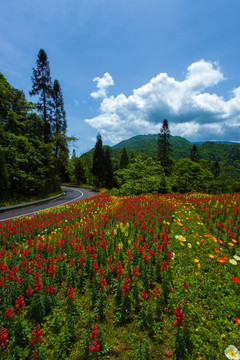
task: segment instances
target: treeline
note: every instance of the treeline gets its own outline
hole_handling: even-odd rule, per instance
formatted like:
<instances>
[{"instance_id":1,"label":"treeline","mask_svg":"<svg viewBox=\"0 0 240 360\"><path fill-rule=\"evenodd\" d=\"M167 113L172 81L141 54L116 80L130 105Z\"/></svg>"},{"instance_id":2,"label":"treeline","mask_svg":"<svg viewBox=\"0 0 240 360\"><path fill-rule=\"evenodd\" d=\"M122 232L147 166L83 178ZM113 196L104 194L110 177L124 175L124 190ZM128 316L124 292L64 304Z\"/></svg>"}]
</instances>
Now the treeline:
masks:
<instances>
[{"instance_id":1,"label":"treeline","mask_svg":"<svg viewBox=\"0 0 240 360\"><path fill-rule=\"evenodd\" d=\"M68 152L66 132L67 126L63 97L59 81L56 80L52 83L47 55L44 50L41 49L38 54L36 66L33 70L31 96L37 96L38 100L36 104L27 101L24 92L17 89L10 85L2 73L0 73L0 201L8 200L20 200L41 197L56 192L60 191L60 182L69 180L67 168L68 166Z\"/></svg>"},{"instance_id":2,"label":"treeline","mask_svg":"<svg viewBox=\"0 0 240 360\"><path fill-rule=\"evenodd\" d=\"M70 160L71 167L70 172L71 180L76 183L77 173L77 169L74 164L78 164L78 169L81 168L81 174L83 182L99 187L105 187L111 190L112 195L124 195L154 193L171 193L178 192L183 193L196 192L217 193L240 192L240 171L226 162L220 162L209 159L200 159L197 145L193 145L189 149L189 153L188 158L177 160L173 160L173 155L174 149L170 142L170 131L168 127L168 121L165 119L163 123L155 145L157 156L152 157L133 151L127 151L125 147L123 149L111 148L102 146L102 141L99 133L96 144L94 149L78 158L75 157ZM80 176L77 183L81 183ZM107 169L111 169L109 173ZM108 177L110 181L107 182ZM107 163L106 159L107 152Z\"/></svg>"}]
</instances>

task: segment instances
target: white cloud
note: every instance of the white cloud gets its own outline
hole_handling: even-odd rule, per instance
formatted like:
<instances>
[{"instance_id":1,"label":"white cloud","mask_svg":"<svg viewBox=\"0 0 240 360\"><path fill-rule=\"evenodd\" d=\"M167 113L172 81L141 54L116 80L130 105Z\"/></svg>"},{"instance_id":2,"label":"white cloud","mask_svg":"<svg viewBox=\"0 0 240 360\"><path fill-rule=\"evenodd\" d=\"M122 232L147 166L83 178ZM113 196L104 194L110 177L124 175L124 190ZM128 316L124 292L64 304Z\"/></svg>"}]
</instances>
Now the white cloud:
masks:
<instances>
[{"instance_id":1,"label":"white cloud","mask_svg":"<svg viewBox=\"0 0 240 360\"><path fill-rule=\"evenodd\" d=\"M108 73L104 74L104 78L95 78L99 90L95 93L90 94L95 98L102 97L99 115L91 119L84 120L93 127L99 130L103 136L104 140L108 140L114 143L138 134L158 133L163 120L167 118L169 122L171 134L174 135L184 136L193 140L204 140L208 138L224 139L227 136L232 136L235 141L239 135L240 121L240 87L233 90L231 99L227 101L222 97L215 94L211 94L205 90L215 85L224 79L223 73L217 63L208 62L204 60L200 60L190 65L187 69L186 78L182 81L178 81L172 77L165 73L161 73L150 80L150 82L137 89L134 89L132 95L126 97L123 93L115 97L106 97L106 89L109 85L113 85L112 77Z\"/></svg>"},{"instance_id":2,"label":"white cloud","mask_svg":"<svg viewBox=\"0 0 240 360\"><path fill-rule=\"evenodd\" d=\"M94 92L93 91L90 95L94 98L105 98L107 95L107 88L110 86L114 85L113 79L109 73L105 73L102 78L98 77L96 77L92 80L97 82L97 85L98 91Z\"/></svg>"}]
</instances>

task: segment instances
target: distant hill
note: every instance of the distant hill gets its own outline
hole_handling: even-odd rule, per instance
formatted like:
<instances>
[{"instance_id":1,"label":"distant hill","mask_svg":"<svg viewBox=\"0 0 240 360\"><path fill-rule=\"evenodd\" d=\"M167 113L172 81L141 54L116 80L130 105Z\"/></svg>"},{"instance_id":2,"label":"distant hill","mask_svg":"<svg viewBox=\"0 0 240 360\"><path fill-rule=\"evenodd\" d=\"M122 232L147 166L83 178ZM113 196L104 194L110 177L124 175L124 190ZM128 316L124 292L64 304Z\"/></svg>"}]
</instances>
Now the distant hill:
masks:
<instances>
[{"instance_id":1,"label":"distant hill","mask_svg":"<svg viewBox=\"0 0 240 360\"><path fill-rule=\"evenodd\" d=\"M208 141L206 142L198 142L193 144L197 144L200 158L215 161L227 162L231 165L238 167L240 167L240 144L234 143L235 142L223 141L213 142ZM139 135L123 141L113 146L112 149L120 149L124 147L128 150L133 150L144 154L148 156L157 157L157 144L158 134L150 134L148 135ZM177 160L180 159L189 157L190 153L193 143L180 136L170 136L170 142L173 147L173 159Z\"/></svg>"},{"instance_id":2,"label":"distant hill","mask_svg":"<svg viewBox=\"0 0 240 360\"><path fill-rule=\"evenodd\" d=\"M157 146L158 134L151 134L147 135L138 135L126 140L120 142L112 147L114 149L119 149L124 147L128 150L132 150L146 154L146 155L156 157L157 155ZM186 139L179 136L170 136L170 143L172 144L174 153L173 154L173 159L178 159L186 157L189 157L190 151L193 144Z\"/></svg>"}]
</instances>

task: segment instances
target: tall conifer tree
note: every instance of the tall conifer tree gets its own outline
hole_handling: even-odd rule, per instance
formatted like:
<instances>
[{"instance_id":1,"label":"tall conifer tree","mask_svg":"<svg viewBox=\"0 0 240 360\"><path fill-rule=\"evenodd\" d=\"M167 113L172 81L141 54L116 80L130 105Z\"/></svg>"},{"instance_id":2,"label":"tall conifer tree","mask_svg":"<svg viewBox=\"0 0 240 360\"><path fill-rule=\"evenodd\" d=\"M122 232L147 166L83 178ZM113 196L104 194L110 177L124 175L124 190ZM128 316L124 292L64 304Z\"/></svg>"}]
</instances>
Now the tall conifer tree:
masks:
<instances>
[{"instance_id":1,"label":"tall conifer tree","mask_svg":"<svg viewBox=\"0 0 240 360\"><path fill-rule=\"evenodd\" d=\"M51 105L52 87L52 83L50 73L50 67L48 59L46 52L42 49L40 49L38 55L36 63L36 68L37 69L33 68L33 76L31 77L32 83L32 90L28 93L32 96L39 95L39 100L37 104L38 109L40 112L41 116L44 121L44 139L45 143L50 142L51 138Z\"/></svg>"},{"instance_id":2,"label":"tall conifer tree","mask_svg":"<svg viewBox=\"0 0 240 360\"><path fill-rule=\"evenodd\" d=\"M167 172L171 171L171 168L173 164L173 162L171 158L172 152L172 146L170 143L170 132L167 119L164 119L163 122L162 126L160 130L159 137L157 142L158 150L158 159L163 167Z\"/></svg>"},{"instance_id":3,"label":"tall conifer tree","mask_svg":"<svg viewBox=\"0 0 240 360\"><path fill-rule=\"evenodd\" d=\"M122 169L126 168L128 165L129 164L129 160L126 148L124 147L121 154L119 164L119 168Z\"/></svg>"},{"instance_id":4,"label":"tall conifer tree","mask_svg":"<svg viewBox=\"0 0 240 360\"><path fill-rule=\"evenodd\" d=\"M62 91L58 80L54 80L52 92L52 106L53 110L52 119L52 131L53 137L55 144L55 155L57 158L61 145L61 144L65 138L66 130L67 129L66 114L64 108L64 103ZM61 140L61 138L62 134L63 136Z\"/></svg>"},{"instance_id":5,"label":"tall conifer tree","mask_svg":"<svg viewBox=\"0 0 240 360\"><path fill-rule=\"evenodd\" d=\"M200 159L198 151L197 146L198 145L194 144L193 145L190 152L190 159L195 162L199 162L199 157Z\"/></svg>"},{"instance_id":6,"label":"tall conifer tree","mask_svg":"<svg viewBox=\"0 0 240 360\"><path fill-rule=\"evenodd\" d=\"M99 134L98 132L96 144L94 150L93 159L92 172L95 178L95 186L100 187L104 185L105 173L105 157L104 150L102 144L102 140L100 132Z\"/></svg>"}]
</instances>

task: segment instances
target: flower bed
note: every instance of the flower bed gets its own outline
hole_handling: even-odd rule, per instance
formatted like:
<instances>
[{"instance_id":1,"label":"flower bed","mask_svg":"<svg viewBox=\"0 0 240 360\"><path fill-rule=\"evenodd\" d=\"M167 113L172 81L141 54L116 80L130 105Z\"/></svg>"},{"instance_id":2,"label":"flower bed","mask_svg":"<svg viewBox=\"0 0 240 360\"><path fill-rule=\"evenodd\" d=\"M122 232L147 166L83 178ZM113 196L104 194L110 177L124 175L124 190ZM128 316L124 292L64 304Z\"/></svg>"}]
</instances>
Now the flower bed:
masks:
<instances>
[{"instance_id":1,"label":"flower bed","mask_svg":"<svg viewBox=\"0 0 240 360\"><path fill-rule=\"evenodd\" d=\"M90 199L54 209L47 213L41 213L34 217L0 223L1 248L0 253L0 296L1 300L0 327L1 359L165 359L238 359L240 314L239 298L240 282L239 266L240 254L239 250L240 198L239 194L227 194L219 196L197 194L191 195L154 195L123 197L111 197L105 192Z\"/></svg>"}]
</instances>

